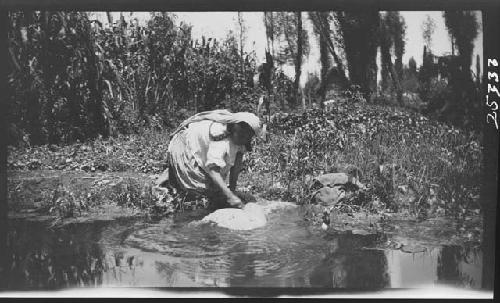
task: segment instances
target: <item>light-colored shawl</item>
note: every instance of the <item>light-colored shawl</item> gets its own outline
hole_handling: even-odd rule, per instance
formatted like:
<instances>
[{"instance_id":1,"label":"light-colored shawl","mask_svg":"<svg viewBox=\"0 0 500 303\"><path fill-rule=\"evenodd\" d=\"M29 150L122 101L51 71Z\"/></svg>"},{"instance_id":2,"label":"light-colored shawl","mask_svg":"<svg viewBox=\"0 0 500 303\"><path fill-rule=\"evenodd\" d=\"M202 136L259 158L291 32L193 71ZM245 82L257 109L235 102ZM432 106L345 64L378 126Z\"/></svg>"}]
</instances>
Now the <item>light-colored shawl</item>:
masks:
<instances>
[{"instance_id":1,"label":"light-colored shawl","mask_svg":"<svg viewBox=\"0 0 500 303\"><path fill-rule=\"evenodd\" d=\"M197 114L189 118L182 122L179 126L171 135L172 137L178 133L190 124L194 122L197 122L205 120L209 120L225 124L232 123L246 122L254 131L256 136L260 135L262 127L260 119L254 114L248 112L244 112L232 113L227 110L223 109L218 109L220 110L205 111Z\"/></svg>"}]
</instances>

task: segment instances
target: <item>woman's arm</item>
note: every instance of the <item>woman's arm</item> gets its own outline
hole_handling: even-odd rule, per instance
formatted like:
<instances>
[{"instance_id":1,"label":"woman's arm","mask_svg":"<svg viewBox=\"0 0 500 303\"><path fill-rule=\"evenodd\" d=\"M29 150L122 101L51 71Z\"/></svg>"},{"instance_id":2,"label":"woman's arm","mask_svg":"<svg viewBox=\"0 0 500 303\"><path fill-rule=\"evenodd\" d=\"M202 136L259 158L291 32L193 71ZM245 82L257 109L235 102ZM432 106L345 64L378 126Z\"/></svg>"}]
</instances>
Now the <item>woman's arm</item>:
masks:
<instances>
[{"instance_id":1,"label":"woman's arm","mask_svg":"<svg viewBox=\"0 0 500 303\"><path fill-rule=\"evenodd\" d=\"M227 186L220 173L220 167L216 166L213 166L208 169L208 174L215 184L217 186L218 186L223 193L227 198L229 203L231 204L236 203L241 203L241 201Z\"/></svg>"},{"instance_id":2,"label":"woman's arm","mask_svg":"<svg viewBox=\"0 0 500 303\"><path fill-rule=\"evenodd\" d=\"M242 160L243 154L239 151L236 155L235 162L233 166L232 166L230 170L229 183L229 187L231 191L234 191L236 188L238 177L241 170L242 164Z\"/></svg>"}]
</instances>

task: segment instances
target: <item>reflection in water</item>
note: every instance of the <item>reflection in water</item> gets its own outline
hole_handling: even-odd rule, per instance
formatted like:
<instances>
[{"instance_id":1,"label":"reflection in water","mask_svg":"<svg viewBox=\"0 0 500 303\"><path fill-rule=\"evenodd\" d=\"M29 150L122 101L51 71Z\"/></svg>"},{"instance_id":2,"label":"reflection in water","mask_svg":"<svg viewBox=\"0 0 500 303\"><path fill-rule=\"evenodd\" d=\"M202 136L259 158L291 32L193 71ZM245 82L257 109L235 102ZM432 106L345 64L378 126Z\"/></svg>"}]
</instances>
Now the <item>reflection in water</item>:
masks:
<instances>
[{"instance_id":1,"label":"reflection in water","mask_svg":"<svg viewBox=\"0 0 500 303\"><path fill-rule=\"evenodd\" d=\"M382 251L374 250L363 250L362 247L372 246L380 240L378 235L369 235L365 236L357 235L344 235L346 234L328 237L329 245L329 251L327 256L314 269L310 277L311 286L324 287L359 289L379 289L388 286L389 282L389 278L387 272L387 261L386 257Z\"/></svg>"},{"instance_id":2,"label":"reflection in water","mask_svg":"<svg viewBox=\"0 0 500 303\"><path fill-rule=\"evenodd\" d=\"M477 288L481 287L481 279L482 257L480 251L466 247L446 246L441 249L441 253L437 261L437 273L438 279L444 283L451 284L457 284L469 287Z\"/></svg>"},{"instance_id":3,"label":"reflection in water","mask_svg":"<svg viewBox=\"0 0 500 303\"><path fill-rule=\"evenodd\" d=\"M103 260L103 253L97 242L96 226L69 226L66 231L50 232L41 223L31 222L16 222L15 229L11 230L8 235L7 255L10 265L7 269L8 280L5 288L12 289L73 287L78 286L93 286L102 284Z\"/></svg>"},{"instance_id":4,"label":"reflection in water","mask_svg":"<svg viewBox=\"0 0 500 303\"><path fill-rule=\"evenodd\" d=\"M57 230L50 230L41 223L22 221L12 221L12 227L8 234L8 249L4 251L6 256L3 276L7 278L1 288L12 289L111 286L250 287L313 287L367 289L419 287L423 285L442 283L451 283L477 288L481 285L481 254L476 251L450 246L412 254L399 251L369 249L388 239L386 235L364 235L342 234L325 236L312 231L295 210L286 210L272 215L266 227L250 231L233 231L204 224L189 224L196 216L187 215L179 219L154 222L137 221L113 222L95 222L91 224L73 224Z\"/></svg>"},{"instance_id":5,"label":"reflection in water","mask_svg":"<svg viewBox=\"0 0 500 303\"><path fill-rule=\"evenodd\" d=\"M6 212L2 213L5 209L0 206L0 289L6 288L8 279L7 271L10 265L7 249L7 232L8 228L7 224L8 222L6 219Z\"/></svg>"},{"instance_id":6,"label":"reflection in water","mask_svg":"<svg viewBox=\"0 0 500 303\"><path fill-rule=\"evenodd\" d=\"M385 252L388 263L388 269L390 277L390 288L401 288L425 286L437 282L436 268L437 266L437 259L439 255L439 249L432 249L428 251L417 253L405 253L398 250L388 251Z\"/></svg>"}]
</instances>

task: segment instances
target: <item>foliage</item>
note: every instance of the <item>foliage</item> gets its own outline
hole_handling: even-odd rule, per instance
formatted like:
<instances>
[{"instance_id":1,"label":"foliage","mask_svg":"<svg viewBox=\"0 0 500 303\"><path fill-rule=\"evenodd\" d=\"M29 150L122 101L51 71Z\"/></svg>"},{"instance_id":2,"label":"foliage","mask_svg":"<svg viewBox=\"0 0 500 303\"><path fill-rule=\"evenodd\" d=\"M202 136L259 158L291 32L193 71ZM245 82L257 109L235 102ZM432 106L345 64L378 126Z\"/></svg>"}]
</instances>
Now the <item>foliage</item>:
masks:
<instances>
[{"instance_id":1,"label":"foliage","mask_svg":"<svg viewBox=\"0 0 500 303\"><path fill-rule=\"evenodd\" d=\"M478 25L476 16L474 11L445 11L443 14L445 20L445 24L451 37L455 42L462 59L463 68L468 72L470 68L472 59L473 43L478 33L479 25Z\"/></svg>"},{"instance_id":2,"label":"foliage","mask_svg":"<svg viewBox=\"0 0 500 303\"><path fill-rule=\"evenodd\" d=\"M415 75L417 72L417 65L415 60L412 56L409 60L408 65L409 70L412 75Z\"/></svg>"},{"instance_id":3,"label":"foliage","mask_svg":"<svg viewBox=\"0 0 500 303\"><path fill-rule=\"evenodd\" d=\"M442 108L448 99L451 95L450 87L449 87L447 82L443 80L439 80L436 78L432 78L428 86L422 86L419 90L420 95L425 95L426 97L427 104L425 112L431 115L435 114L438 110Z\"/></svg>"},{"instance_id":4,"label":"foliage","mask_svg":"<svg viewBox=\"0 0 500 303\"><path fill-rule=\"evenodd\" d=\"M103 27L83 13L13 12L8 15L12 25L9 31L9 114L12 145L23 140L25 144L9 147L8 170L71 170L89 172L121 172L160 173L165 169L168 129L195 112L217 108L228 108L234 111L253 111L263 88L254 87L255 53L242 54L237 37L231 32L223 41L202 37L201 41L192 40L190 26L176 23L173 14L155 13L145 27L122 21L112 28ZM245 159L247 173L242 176L251 189L269 198L283 199L305 204L310 202L311 191L308 180L321 173L339 171L353 164L363 171L363 183L368 184L368 190L348 196L340 204L375 211L398 211L421 217L445 213L459 217L477 208L480 154L477 135L442 124L415 113L391 107L366 104L366 94L373 68L373 49L376 45L375 25L379 14L347 12L336 15L342 32L351 75L356 85L341 93L329 110L312 109L301 112L286 113L295 103L294 82L279 69L273 70L270 134L267 141L257 142L254 152ZM187 203L186 199L170 192L155 196L154 190L127 178L116 190L110 199L126 207L166 214L189 207L200 207L204 202ZM434 77L430 50L416 78L416 66L404 71L402 85L410 92L420 92L432 117L451 97L451 85ZM103 196L97 191L83 197L67 188L59 188L49 199L49 209L63 217L75 216L77 212L99 204ZM311 76L306 84L305 95L321 102L326 96L326 80L333 51L328 49L328 39L318 31L322 66L321 80ZM404 27L396 15L391 15L400 28L388 38L391 46L403 50ZM283 54L292 54L291 42ZM324 22L330 22L330 15L323 14ZM273 37L280 33L278 28L273 28ZM288 28L287 35L293 35L293 28Z\"/></svg>"},{"instance_id":5,"label":"foliage","mask_svg":"<svg viewBox=\"0 0 500 303\"><path fill-rule=\"evenodd\" d=\"M154 12L146 26L140 26L134 23L128 24L122 19L114 27L103 27L99 22L89 19L89 14L81 12L35 12L29 13L13 12L9 14L11 26L9 32L10 69L9 74L9 91L10 143L53 144L83 141L101 134L102 136L137 133L144 127L164 129L173 127L189 113L228 106L232 108L250 108L257 100L253 84L253 76L255 72L255 54L240 53L237 40L233 32L223 41L202 37L201 41L194 41L191 36L191 27L185 24L176 24L174 15ZM177 114L181 108L185 110L183 115Z\"/></svg>"},{"instance_id":6,"label":"foliage","mask_svg":"<svg viewBox=\"0 0 500 303\"><path fill-rule=\"evenodd\" d=\"M295 66L298 49L298 42L297 13L291 12L275 12L272 20L275 39L281 42L281 46L277 54L276 59L279 64L291 63ZM309 41L307 31L302 28L302 56L306 58L309 53Z\"/></svg>"},{"instance_id":7,"label":"foliage","mask_svg":"<svg viewBox=\"0 0 500 303\"><path fill-rule=\"evenodd\" d=\"M318 89L320 85L320 80L317 75L309 73L306 82L304 86L304 95L309 104L316 103L317 96L318 92Z\"/></svg>"},{"instance_id":8,"label":"foliage","mask_svg":"<svg viewBox=\"0 0 500 303\"><path fill-rule=\"evenodd\" d=\"M374 10L366 11L350 11L340 12L336 14L343 39L345 51L349 72L349 77L352 83L356 84L361 86L365 98L369 99L371 94L375 89L376 84L374 80L376 79L376 60L377 48L379 44L379 30L380 16L378 11Z\"/></svg>"},{"instance_id":9,"label":"foliage","mask_svg":"<svg viewBox=\"0 0 500 303\"><path fill-rule=\"evenodd\" d=\"M9 115L11 124L22 133L26 134L27 140L35 144L47 142L54 143L94 137L99 134L107 135L106 113L104 108L102 94L105 81L103 63L98 60L96 53L95 36L87 15L79 12L13 12L10 13L9 44L10 61L9 70ZM22 138L10 138L12 142Z\"/></svg>"},{"instance_id":10,"label":"foliage","mask_svg":"<svg viewBox=\"0 0 500 303\"><path fill-rule=\"evenodd\" d=\"M417 113L386 106L368 105L358 90L354 89L345 93L329 111L310 110L300 113L277 113L273 115L269 127L270 133L267 141L261 140L254 145L254 151L244 158L245 171L240 176L240 188L252 191L270 199L279 199L307 204L311 201L310 179L322 173L344 171L353 165L362 171L361 182L367 186L367 190L346 195L339 205L342 212L362 209L373 212L396 212L421 218L446 215L461 218L480 209L478 201L481 155L477 135L431 120ZM38 170L43 169L70 170L94 172L101 171L122 171L140 173L159 173L165 169L165 152L168 141L168 134L150 131L137 135L120 136L116 138L99 139L91 144L74 144L61 147L46 145L25 149L9 147L8 168L14 170ZM137 181L125 179L123 184L113 190L116 197L109 199L127 207L149 210L153 213L162 214L205 205L203 200L196 199L191 202L173 193L155 195L152 189L136 185ZM98 191L89 196L64 194L54 209L65 216L75 215L85 204L89 207L107 201Z\"/></svg>"},{"instance_id":11,"label":"foliage","mask_svg":"<svg viewBox=\"0 0 500 303\"><path fill-rule=\"evenodd\" d=\"M391 11L386 13L381 20L382 24L381 28L382 32L381 34L383 38L381 43L383 43L385 48L389 49L393 48L396 59L395 60L395 69L399 78L401 79L403 75L403 64L402 59L405 49L405 36L407 27L404 20L397 11ZM387 81L390 65L393 63L385 62L388 58L382 55L382 61L383 87L387 88Z\"/></svg>"},{"instance_id":12,"label":"foliage","mask_svg":"<svg viewBox=\"0 0 500 303\"><path fill-rule=\"evenodd\" d=\"M257 146L247 164L253 171L260 171L259 177L251 180L251 184L261 190L267 190L270 197L296 201L300 203L309 203L311 192L306 181L318 174L339 171L351 165L360 168L363 173L363 182L369 189L357 195L349 195L342 204L352 204L375 210L382 208L421 217L446 214L456 214L458 210L474 211L478 209L477 200L479 189L480 160L481 156L477 135L473 133L467 133L446 125L441 125L418 114L374 105L367 108L364 102L346 98L338 101L331 111L309 110L303 113L274 115L270 129L274 130L270 141Z\"/></svg>"},{"instance_id":13,"label":"foliage","mask_svg":"<svg viewBox=\"0 0 500 303\"><path fill-rule=\"evenodd\" d=\"M422 36L428 49L431 49L432 43L432 35L434 34L436 26L435 22L430 15L426 15L426 19L423 22L421 26L422 34Z\"/></svg>"},{"instance_id":14,"label":"foliage","mask_svg":"<svg viewBox=\"0 0 500 303\"><path fill-rule=\"evenodd\" d=\"M147 173L159 173L165 169L166 153L169 139L168 134L163 132L148 131L137 135L121 136L105 139L99 138L93 142L85 143L77 143L63 146L47 145L35 146L28 148L9 147L8 161L7 168L14 170L67 170L91 172L120 171L133 171Z\"/></svg>"}]
</instances>

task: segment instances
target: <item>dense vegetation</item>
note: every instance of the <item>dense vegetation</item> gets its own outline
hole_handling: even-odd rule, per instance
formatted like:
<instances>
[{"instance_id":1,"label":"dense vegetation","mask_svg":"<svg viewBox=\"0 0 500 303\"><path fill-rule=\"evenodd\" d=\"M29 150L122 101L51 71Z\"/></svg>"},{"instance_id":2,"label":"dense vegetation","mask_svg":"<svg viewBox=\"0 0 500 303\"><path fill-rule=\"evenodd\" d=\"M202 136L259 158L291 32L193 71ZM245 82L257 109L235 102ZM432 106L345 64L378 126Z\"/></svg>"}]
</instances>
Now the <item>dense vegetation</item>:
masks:
<instances>
[{"instance_id":1,"label":"dense vegetation","mask_svg":"<svg viewBox=\"0 0 500 303\"><path fill-rule=\"evenodd\" d=\"M88 12L27 12L9 12L9 80L8 91L9 143L34 145L67 143L123 134L138 133L142 130L170 128L193 112L217 108L255 111L257 98L265 93L271 112L296 110L304 97L306 106L316 103L321 107L333 88L348 89L350 85L358 85L365 99L370 102L409 104L418 96L418 108L427 114L469 129L479 129L479 107L475 101L480 91L479 78L472 76L469 67L472 61L472 42L479 32L475 15L469 12L444 12L447 27L459 54L435 67L431 46L432 21L424 31L423 65L418 68L412 58L406 66L402 61L405 44L405 22L397 12L379 13L375 12L357 13L338 12L330 13L308 13L319 41L321 69L320 77L310 76L303 90L299 86L302 60L311 47L300 13L265 13L265 21L269 52L263 65L256 66L256 54L244 52L241 46L245 36L245 24L239 16L239 30L230 33L223 41L204 37L200 41L192 38L190 26L178 21L173 13L153 13L144 27L134 20L126 23L123 16L114 22L109 14L110 26L104 26ZM287 64L295 65L295 80L283 74L282 67ZM375 59L378 46L382 52L382 65L377 67ZM382 70L379 91L376 77L378 67ZM467 24L467 32L461 29L462 24L461 19ZM332 31L330 24L335 24L336 31ZM359 39L362 32L367 34L365 38ZM403 93L412 95L405 100Z\"/></svg>"},{"instance_id":2,"label":"dense vegetation","mask_svg":"<svg viewBox=\"0 0 500 303\"><path fill-rule=\"evenodd\" d=\"M176 25L172 15L164 13L155 13L145 27L126 23L123 19L115 27L102 27L97 20L91 20L88 13L74 12L21 12L10 14L9 48L10 54L9 95L10 143L51 144L75 142L102 136L132 133L137 133L141 128L172 127L180 120L197 111L225 107L235 110L252 110L259 92L254 86L253 76L256 69L254 54L240 54L235 34L230 34L223 42L209 38L198 41L191 38L191 28L184 24Z\"/></svg>"},{"instance_id":3,"label":"dense vegetation","mask_svg":"<svg viewBox=\"0 0 500 303\"><path fill-rule=\"evenodd\" d=\"M279 199L306 204L311 202L311 177L324 173L342 171L352 165L360 169L362 173L361 180L369 189L346 197L342 203L350 206L350 210L359 208L375 212L398 212L424 219L430 216L449 215L460 218L479 211L479 189L481 154L478 134L464 131L429 119L415 112L384 106L366 106L366 102L355 93L348 92L330 111L312 110L294 114L277 114L273 116L267 141L260 140L251 154L245 160L245 172L241 175L240 189L260 194L269 199ZM68 170L92 172L119 172L160 173L165 167L165 151L168 144L168 132L148 132L142 135L132 135L106 139L98 139L87 144L75 144L63 146L49 145L27 148L10 148L8 169L19 170ZM131 180L127 190L132 190L127 203L131 205L139 205L158 211L158 204L163 206L162 210L173 211L174 197L164 197L159 202L150 192L151 188L145 191L138 183Z\"/></svg>"},{"instance_id":4,"label":"dense vegetation","mask_svg":"<svg viewBox=\"0 0 500 303\"><path fill-rule=\"evenodd\" d=\"M309 13L320 43L321 77L311 76L302 91L281 69L282 64L293 63L299 76L302 57L310 46L302 24L302 14L265 14L269 46L281 38L286 46L276 53L270 51L264 64L256 66L255 54L242 51L243 23L239 34L231 32L223 41L203 37L200 41L193 39L190 26L176 22L174 14L155 13L145 26L119 19L113 27L104 27L87 12L14 12L9 14L9 116L9 170L60 170L159 173L164 170L169 130L192 113L215 108L255 111L260 96L266 95L270 135L266 141L257 142L255 150L246 160L246 172L242 176L243 187L270 198L278 198L305 204L310 202L310 179L320 173L344 170L348 166L355 166L363 173L362 182L368 185L367 190L348 197L342 204L375 212L402 212L422 218L443 214L459 217L477 211L481 154L478 127L476 96L480 87L467 70L467 77L451 64L445 68L447 78L440 78L431 61L430 41L424 51L424 65L418 68L412 58L406 67L401 60L404 49L404 22L398 14ZM132 182L114 197L123 204L147 209L164 214L186 206L170 196L156 196L142 184ZM47 209L72 209L102 202L98 192L63 200L65 188L49 194ZM450 33L455 37L461 55L471 57L470 42L476 31L460 36L455 14L448 14ZM376 92L374 57L378 45L383 50L381 91ZM363 41L363 54L352 53L361 46L355 37L369 27L375 31ZM330 95L336 102L327 109L311 109ZM338 23L339 33L331 33L327 22ZM302 96L307 109L299 107ZM391 48L396 55L393 63ZM468 21L475 22L468 14Z\"/></svg>"}]
</instances>

